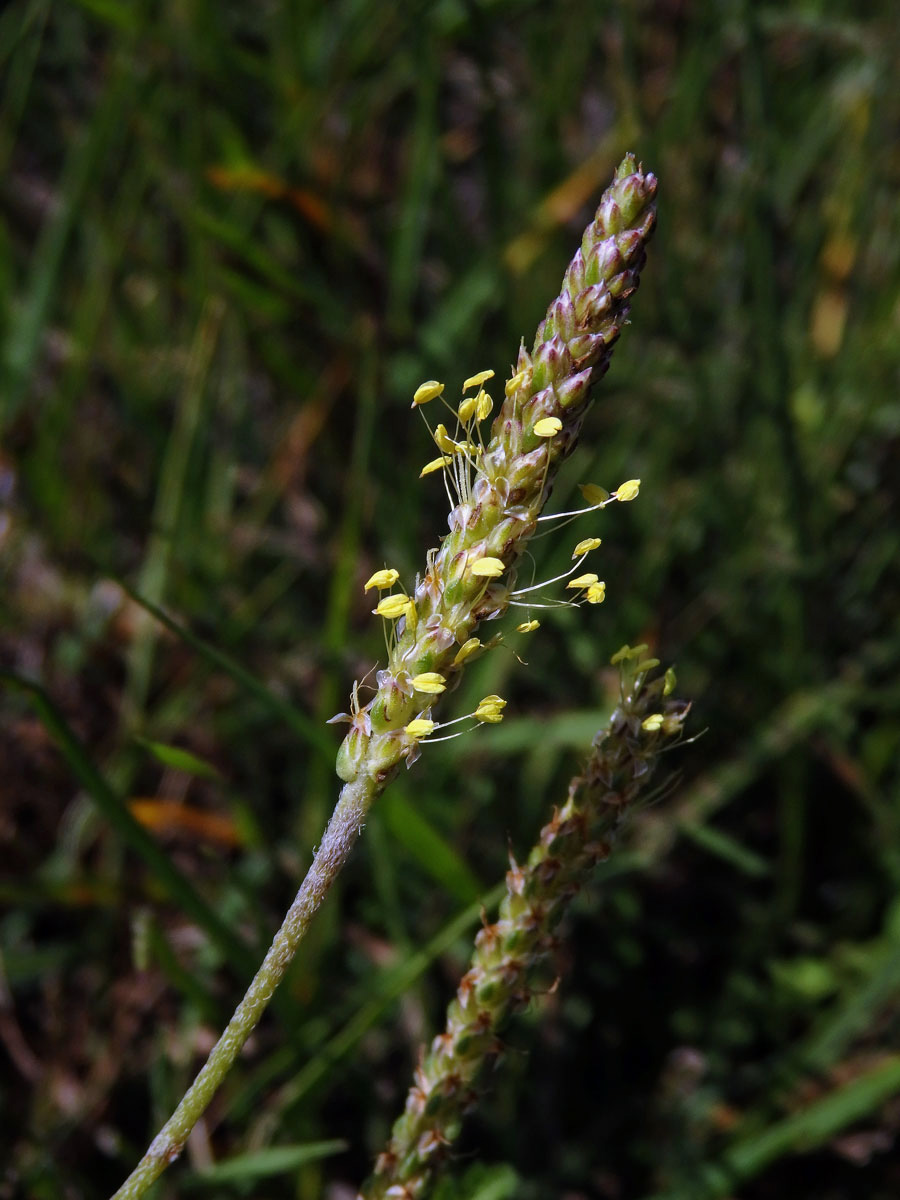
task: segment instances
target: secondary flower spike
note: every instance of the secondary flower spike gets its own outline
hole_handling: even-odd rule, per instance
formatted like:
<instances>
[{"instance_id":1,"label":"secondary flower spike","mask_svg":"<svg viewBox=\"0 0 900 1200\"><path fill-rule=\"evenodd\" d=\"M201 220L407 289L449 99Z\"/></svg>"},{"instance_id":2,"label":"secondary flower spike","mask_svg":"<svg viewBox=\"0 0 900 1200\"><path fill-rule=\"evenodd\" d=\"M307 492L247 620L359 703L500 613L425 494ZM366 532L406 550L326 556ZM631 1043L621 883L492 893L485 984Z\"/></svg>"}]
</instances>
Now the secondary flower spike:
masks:
<instances>
[{"instance_id":1,"label":"secondary flower spike","mask_svg":"<svg viewBox=\"0 0 900 1200\"><path fill-rule=\"evenodd\" d=\"M643 658L644 646L619 652L621 686L619 702L607 725L598 734L583 772L571 782L568 792L541 831L526 860L521 865L512 860L497 921L489 923L485 914L466 974L448 1008L444 1028L421 1055L403 1111L357 1200L425 1200L441 1163L453 1154L465 1113L474 1107L488 1067L495 1066L503 1051L502 1033L509 1016L526 1006L537 991L557 943L558 924L581 887L589 881L598 862L608 858L615 835L629 811L654 794L648 787L662 754L679 743L690 706L667 698L675 682L673 673L649 678L656 660ZM485 697L482 707L498 697Z\"/></svg>"},{"instance_id":2,"label":"secondary flower spike","mask_svg":"<svg viewBox=\"0 0 900 1200\"><path fill-rule=\"evenodd\" d=\"M408 731L412 721L430 721L436 697L409 686L410 678L439 674L450 692L463 668L478 624L505 614L515 591L517 565L535 531L560 465L574 449L594 386L608 368L613 347L627 319L654 224L657 181L629 155L620 164L566 272L560 293L550 306L529 352L523 344L486 444L456 443L442 423L431 434L444 458L428 464L427 469L457 470L459 500L449 514L449 531L438 549L428 552L427 568L408 597L383 597L377 610L392 622L387 668L378 673L378 690L366 706L355 715L338 755L337 770L367 808L411 753ZM431 380L416 391L414 405L419 407L442 396L442 384ZM484 370L464 381L463 396L476 388L476 418L481 388L493 374Z\"/></svg>"}]
</instances>

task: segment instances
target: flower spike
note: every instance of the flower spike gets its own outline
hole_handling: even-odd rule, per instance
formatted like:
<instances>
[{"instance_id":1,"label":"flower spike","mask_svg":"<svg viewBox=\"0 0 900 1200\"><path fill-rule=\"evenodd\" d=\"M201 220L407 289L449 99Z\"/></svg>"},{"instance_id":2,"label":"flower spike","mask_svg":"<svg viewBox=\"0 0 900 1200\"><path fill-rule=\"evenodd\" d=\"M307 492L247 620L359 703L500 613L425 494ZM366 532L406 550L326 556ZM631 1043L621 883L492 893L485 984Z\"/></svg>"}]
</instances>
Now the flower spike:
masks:
<instances>
[{"instance_id":1,"label":"flower spike","mask_svg":"<svg viewBox=\"0 0 900 1200\"><path fill-rule=\"evenodd\" d=\"M519 563L536 528L559 468L574 448L591 396L592 385L603 375L627 317L655 222L656 180L629 155L621 163L564 277L561 293L549 308L530 349L522 346L491 428L482 441L479 422L486 419L492 402L483 388L494 372L480 371L463 381L462 422L458 408L450 411L459 431L437 423L431 433L439 454L422 473L441 472L453 504L447 533L408 597L385 597L378 606L392 625L385 680L365 707L368 726L353 726L338 755L338 775L364 792L369 805L409 754L410 739L402 731L421 716L422 693L410 686L408 695L396 682L435 673L443 677L448 691L470 657L484 648L473 638L480 621L501 617L517 601L516 579ZM430 380L415 391L415 408L443 396L443 385ZM599 603L599 580L582 589L582 599ZM585 499L593 508L612 499L605 493ZM474 410L465 402L468 393L475 401Z\"/></svg>"},{"instance_id":2,"label":"flower spike","mask_svg":"<svg viewBox=\"0 0 900 1200\"><path fill-rule=\"evenodd\" d=\"M469 965L446 1012L445 1026L421 1055L405 1108L394 1124L390 1140L360 1192L358 1200L387 1200L394 1197L425 1198L440 1162L459 1135L463 1116L477 1098L486 1063L495 1061L498 1035L511 1014L533 995L537 978L556 945L560 920L573 898L590 879L597 864L609 856L615 834L626 816L644 797L662 753L681 742L689 705L666 699L667 675L648 680L634 657L620 656L620 702L606 726L598 732L583 772L571 781L567 795L553 811L521 866L512 857L497 921L482 920ZM485 697L482 707L498 697Z\"/></svg>"}]
</instances>

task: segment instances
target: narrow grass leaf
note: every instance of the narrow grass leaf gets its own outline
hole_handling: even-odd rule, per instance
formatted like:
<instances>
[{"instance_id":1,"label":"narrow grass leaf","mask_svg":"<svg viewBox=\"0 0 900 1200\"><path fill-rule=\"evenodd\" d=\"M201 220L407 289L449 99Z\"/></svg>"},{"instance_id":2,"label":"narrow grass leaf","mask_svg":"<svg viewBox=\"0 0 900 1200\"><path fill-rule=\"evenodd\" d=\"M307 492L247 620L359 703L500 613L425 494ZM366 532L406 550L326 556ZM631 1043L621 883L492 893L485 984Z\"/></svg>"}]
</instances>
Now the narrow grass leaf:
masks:
<instances>
[{"instance_id":1,"label":"narrow grass leaf","mask_svg":"<svg viewBox=\"0 0 900 1200\"><path fill-rule=\"evenodd\" d=\"M135 741L150 752L156 760L166 767L191 775L210 780L221 781L223 777L216 767L183 748L154 741L138 736Z\"/></svg>"},{"instance_id":2,"label":"narrow grass leaf","mask_svg":"<svg viewBox=\"0 0 900 1200\"><path fill-rule=\"evenodd\" d=\"M506 1162L490 1167L485 1167L479 1163L478 1169L472 1169L459 1184L437 1189L436 1200L462 1200L505 1200L516 1195L521 1186L521 1180L511 1165Z\"/></svg>"},{"instance_id":3,"label":"narrow grass leaf","mask_svg":"<svg viewBox=\"0 0 900 1200\"><path fill-rule=\"evenodd\" d=\"M0 681L25 693L41 722L57 743L67 764L102 814L125 844L137 853L172 900L200 926L241 974L253 973L257 958L194 888L155 841L132 815L123 801L102 776L61 712L41 686L0 669Z\"/></svg>"},{"instance_id":4,"label":"narrow grass leaf","mask_svg":"<svg viewBox=\"0 0 900 1200\"><path fill-rule=\"evenodd\" d=\"M706 825L685 823L681 827L682 831L689 839L704 850L734 867L743 874L756 878L763 877L771 873L770 864L762 857L744 846L730 835Z\"/></svg>"},{"instance_id":5,"label":"narrow grass leaf","mask_svg":"<svg viewBox=\"0 0 900 1200\"><path fill-rule=\"evenodd\" d=\"M65 250L80 210L83 196L101 159L111 154L111 145L126 127L127 95L131 85L127 71L121 70L113 76L99 103L92 123L81 138L74 141L65 166L56 205L41 234L31 259L30 275L25 286L23 303L13 314L0 358L3 381L0 421L7 423L15 416L27 394L40 353L42 336L49 320L58 289L58 282L65 265Z\"/></svg>"},{"instance_id":6,"label":"narrow grass leaf","mask_svg":"<svg viewBox=\"0 0 900 1200\"><path fill-rule=\"evenodd\" d=\"M758 1133L739 1140L726 1152L718 1164L708 1164L701 1169L701 1175L689 1184L647 1198L647 1200L723 1200L734 1195L739 1185L757 1176L770 1165L790 1155L810 1152L823 1145L853 1123L871 1115L900 1091L900 1056L893 1055L802 1109Z\"/></svg>"},{"instance_id":7,"label":"narrow grass leaf","mask_svg":"<svg viewBox=\"0 0 900 1200\"><path fill-rule=\"evenodd\" d=\"M269 690L262 682L230 656L192 632L169 615L163 608L144 597L120 579L120 584L134 601L147 611L166 628L197 652L208 664L223 671L296 734L305 744L333 764L335 747L327 732L319 727L301 711Z\"/></svg>"},{"instance_id":8,"label":"narrow grass leaf","mask_svg":"<svg viewBox=\"0 0 900 1200\"><path fill-rule=\"evenodd\" d=\"M836 1088L809 1106L777 1123L761 1133L738 1142L725 1156L726 1168L734 1179L744 1181L753 1177L771 1163L788 1154L806 1152L817 1148L851 1124L871 1114L900 1091L900 1056L893 1055L847 1083Z\"/></svg>"},{"instance_id":9,"label":"narrow grass leaf","mask_svg":"<svg viewBox=\"0 0 900 1200\"><path fill-rule=\"evenodd\" d=\"M464 903L469 903L484 891L481 883L450 844L402 794L395 790L386 794L382 802L385 821L393 837L400 842L425 871L452 895Z\"/></svg>"},{"instance_id":10,"label":"narrow grass leaf","mask_svg":"<svg viewBox=\"0 0 900 1200\"><path fill-rule=\"evenodd\" d=\"M198 1189L230 1183L245 1183L287 1173L309 1163L333 1156L346 1150L348 1144L342 1140L334 1140L274 1147L233 1157L185 1177L183 1183L184 1188Z\"/></svg>"}]
</instances>

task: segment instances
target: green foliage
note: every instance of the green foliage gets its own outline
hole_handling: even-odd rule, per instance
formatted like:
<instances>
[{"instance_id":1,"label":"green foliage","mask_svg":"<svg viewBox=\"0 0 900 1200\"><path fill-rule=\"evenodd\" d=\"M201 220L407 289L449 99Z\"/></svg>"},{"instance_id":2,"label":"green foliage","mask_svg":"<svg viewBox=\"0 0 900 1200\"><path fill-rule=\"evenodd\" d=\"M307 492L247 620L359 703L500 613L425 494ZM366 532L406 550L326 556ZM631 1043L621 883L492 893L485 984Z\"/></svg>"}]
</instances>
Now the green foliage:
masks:
<instances>
[{"instance_id":1,"label":"green foliage","mask_svg":"<svg viewBox=\"0 0 900 1200\"><path fill-rule=\"evenodd\" d=\"M235 1156L188 1176L182 1185L187 1190L198 1190L230 1184L252 1185L260 1180L294 1171L304 1164L326 1158L347 1148L344 1142L337 1140L301 1145L279 1146Z\"/></svg>"},{"instance_id":2,"label":"green foliage","mask_svg":"<svg viewBox=\"0 0 900 1200\"><path fill-rule=\"evenodd\" d=\"M631 149L660 178L659 227L633 316L551 503L560 510L581 507L578 484L642 479L640 496L535 544L536 580L564 572L578 537L603 536L591 562L609 587L603 606L548 614L520 649L474 661L446 711L468 713L489 692L508 698L505 725L430 748L371 827L199 1137L158 1191L173 1197L206 1167L340 1139L349 1149L264 1178L265 1195L310 1198L366 1176L404 1097L419 1042L436 1030L479 921L471 889L502 879L509 847L524 854L615 698L611 652L638 638L677 672L700 741L670 757L681 787L638 817L570 924L565 982L509 1034L511 1052L444 1188L447 1196L696 1196L895 1197L900 1180L887 1149L896 1133L900 746L900 509L897 486L900 242L896 12L891 4L607 3L270 4L15 0L0 12L0 795L2 968L8 990L0 1150L12 1194L95 1199L116 1188L188 1082L291 898L334 800L332 716L384 650L361 584L388 562L410 580L447 516L440 482L417 474L433 451L407 408L416 385L437 376L452 393L481 365L503 377L553 295L582 228L622 153ZM141 825L146 802L165 807L165 826ZM215 1183L216 1196L244 1195L247 1182Z\"/></svg>"}]
</instances>

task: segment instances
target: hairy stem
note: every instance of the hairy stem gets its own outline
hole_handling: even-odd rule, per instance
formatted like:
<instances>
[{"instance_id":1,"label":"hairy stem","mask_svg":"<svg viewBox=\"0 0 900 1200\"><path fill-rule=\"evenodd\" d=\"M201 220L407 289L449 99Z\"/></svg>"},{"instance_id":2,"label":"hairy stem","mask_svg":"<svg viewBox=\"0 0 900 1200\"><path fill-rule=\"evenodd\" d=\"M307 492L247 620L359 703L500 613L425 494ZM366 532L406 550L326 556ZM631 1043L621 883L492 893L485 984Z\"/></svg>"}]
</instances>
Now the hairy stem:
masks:
<instances>
[{"instance_id":1,"label":"hairy stem","mask_svg":"<svg viewBox=\"0 0 900 1200\"><path fill-rule=\"evenodd\" d=\"M200 1072L172 1115L154 1139L138 1165L115 1195L112 1200L138 1200L166 1167L178 1158L192 1129L210 1102L260 1018L287 969L314 915L351 852L376 792L366 779L345 785L308 872L254 979Z\"/></svg>"}]
</instances>

